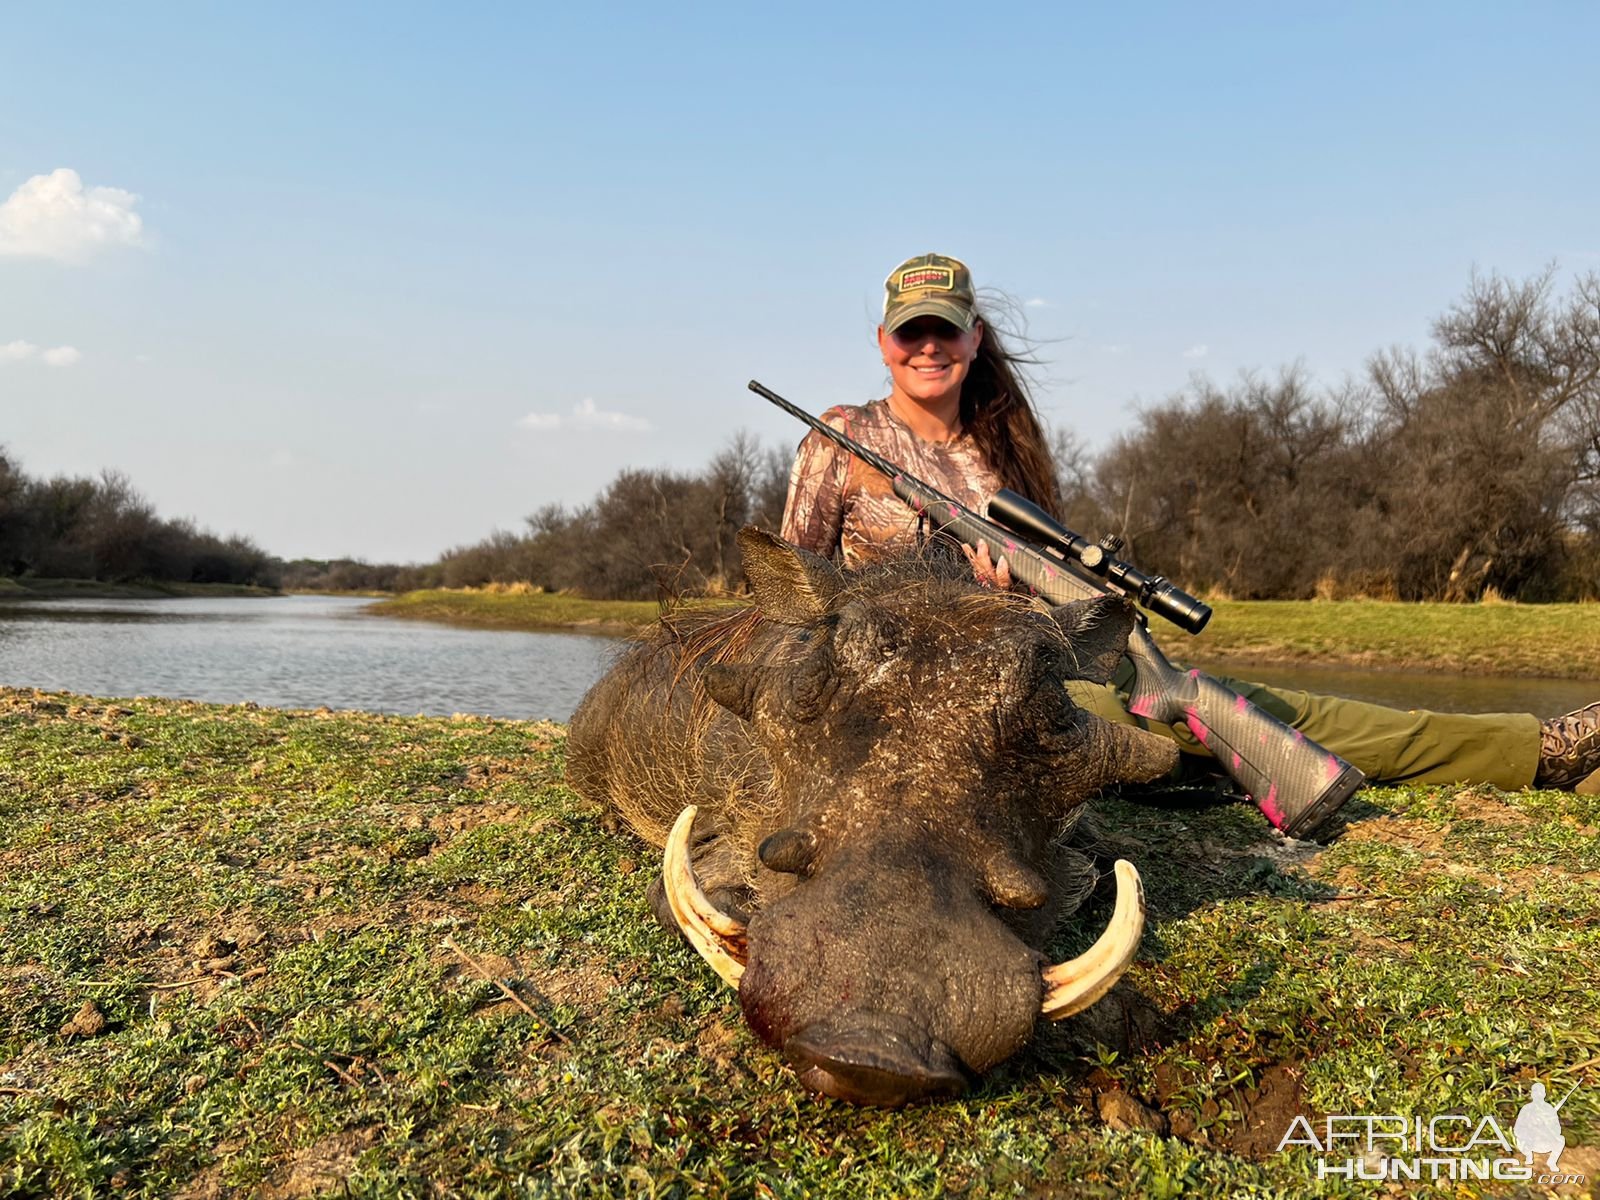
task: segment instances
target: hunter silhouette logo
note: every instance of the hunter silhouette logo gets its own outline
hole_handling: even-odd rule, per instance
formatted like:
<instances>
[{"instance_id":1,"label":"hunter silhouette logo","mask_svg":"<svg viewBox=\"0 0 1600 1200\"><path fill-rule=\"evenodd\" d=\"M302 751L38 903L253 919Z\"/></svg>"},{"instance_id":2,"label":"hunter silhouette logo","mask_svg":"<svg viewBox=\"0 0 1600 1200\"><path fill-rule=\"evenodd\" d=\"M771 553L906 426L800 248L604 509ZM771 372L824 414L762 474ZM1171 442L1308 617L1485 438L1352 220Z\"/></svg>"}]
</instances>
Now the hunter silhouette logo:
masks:
<instances>
[{"instance_id":1,"label":"hunter silhouette logo","mask_svg":"<svg viewBox=\"0 0 1600 1200\"><path fill-rule=\"evenodd\" d=\"M1545 1101L1546 1090L1544 1084L1535 1082L1530 1089L1530 1100L1519 1111L1512 1131L1518 1148L1524 1155L1525 1164L1531 1165L1534 1154L1546 1154L1549 1171L1558 1170L1558 1161L1565 1147L1565 1140L1562 1134L1559 1111L1576 1090L1576 1085L1554 1106Z\"/></svg>"}]
</instances>

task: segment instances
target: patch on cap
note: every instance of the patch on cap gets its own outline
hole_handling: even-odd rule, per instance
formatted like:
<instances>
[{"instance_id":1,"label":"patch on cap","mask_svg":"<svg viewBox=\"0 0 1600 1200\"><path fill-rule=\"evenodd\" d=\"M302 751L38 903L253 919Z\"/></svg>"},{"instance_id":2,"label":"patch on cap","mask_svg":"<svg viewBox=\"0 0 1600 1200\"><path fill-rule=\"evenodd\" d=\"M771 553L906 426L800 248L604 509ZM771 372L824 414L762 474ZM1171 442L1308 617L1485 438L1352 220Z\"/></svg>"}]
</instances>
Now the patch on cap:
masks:
<instances>
[{"instance_id":1,"label":"patch on cap","mask_svg":"<svg viewBox=\"0 0 1600 1200\"><path fill-rule=\"evenodd\" d=\"M955 272L953 267L943 266L922 266L902 271L899 282L899 290L903 292L914 289L933 288L949 291L955 290Z\"/></svg>"}]
</instances>

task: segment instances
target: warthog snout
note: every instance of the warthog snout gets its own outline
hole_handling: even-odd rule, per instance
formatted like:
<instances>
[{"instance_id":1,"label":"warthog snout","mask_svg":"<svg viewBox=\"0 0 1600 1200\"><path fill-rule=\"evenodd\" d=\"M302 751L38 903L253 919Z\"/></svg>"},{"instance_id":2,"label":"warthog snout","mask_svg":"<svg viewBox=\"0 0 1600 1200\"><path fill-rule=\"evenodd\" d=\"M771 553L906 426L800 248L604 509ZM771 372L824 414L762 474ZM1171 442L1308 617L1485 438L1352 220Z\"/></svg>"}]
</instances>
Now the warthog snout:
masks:
<instances>
[{"instance_id":1,"label":"warthog snout","mask_svg":"<svg viewBox=\"0 0 1600 1200\"><path fill-rule=\"evenodd\" d=\"M781 1049L808 1090L853 1103L891 1108L914 1102L960 1096L968 1087L968 1077L950 1049L903 1019L881 1014L860 1012L814 1024L790 1036Z\"/></svg>"}]
</instances>

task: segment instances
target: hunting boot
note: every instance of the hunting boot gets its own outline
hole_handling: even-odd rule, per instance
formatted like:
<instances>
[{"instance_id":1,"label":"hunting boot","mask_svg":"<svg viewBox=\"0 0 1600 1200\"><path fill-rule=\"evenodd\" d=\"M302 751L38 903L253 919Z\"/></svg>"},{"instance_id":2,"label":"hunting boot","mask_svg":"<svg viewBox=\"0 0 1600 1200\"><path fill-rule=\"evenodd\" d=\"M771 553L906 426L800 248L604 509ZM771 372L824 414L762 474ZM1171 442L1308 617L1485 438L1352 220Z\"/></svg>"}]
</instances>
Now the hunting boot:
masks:
<instances>
[{"instance_id":1,"label":"hunting boot","mask_svg":"<svg viewBox=\"0 0 1600 1200\"><path fill-rule=\"evenodd\" d=\"M1541 749L1533 783L1534 787L1568 790L1576 787L1590 776L1600 771L1600 701L1563 716L1541 722Z\"/></svg>"}]
</instances>

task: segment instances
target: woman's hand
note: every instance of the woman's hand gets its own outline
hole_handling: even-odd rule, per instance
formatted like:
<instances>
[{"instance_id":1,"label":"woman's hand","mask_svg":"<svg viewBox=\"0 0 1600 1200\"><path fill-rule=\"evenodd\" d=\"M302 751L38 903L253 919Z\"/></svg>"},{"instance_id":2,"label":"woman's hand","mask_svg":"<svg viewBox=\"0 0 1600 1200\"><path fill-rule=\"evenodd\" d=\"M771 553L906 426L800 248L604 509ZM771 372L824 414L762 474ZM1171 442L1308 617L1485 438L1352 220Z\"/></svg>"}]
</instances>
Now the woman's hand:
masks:
<instances>
[{"instance_id":1,"label":"woman's hand","mask_svg":"<svg viewBox=\"0 0 1600 1200\"><path fill-rule=\"evenodd\" d=\"M986 541L979 540L976 549L963 544L962 549L973 569L979 583L986 587L994 587L1002 590L1010 588L1012 579L1006 558L1002 555L997 562L991 562L989 546Z\"/></svg>"}]
</instances>

